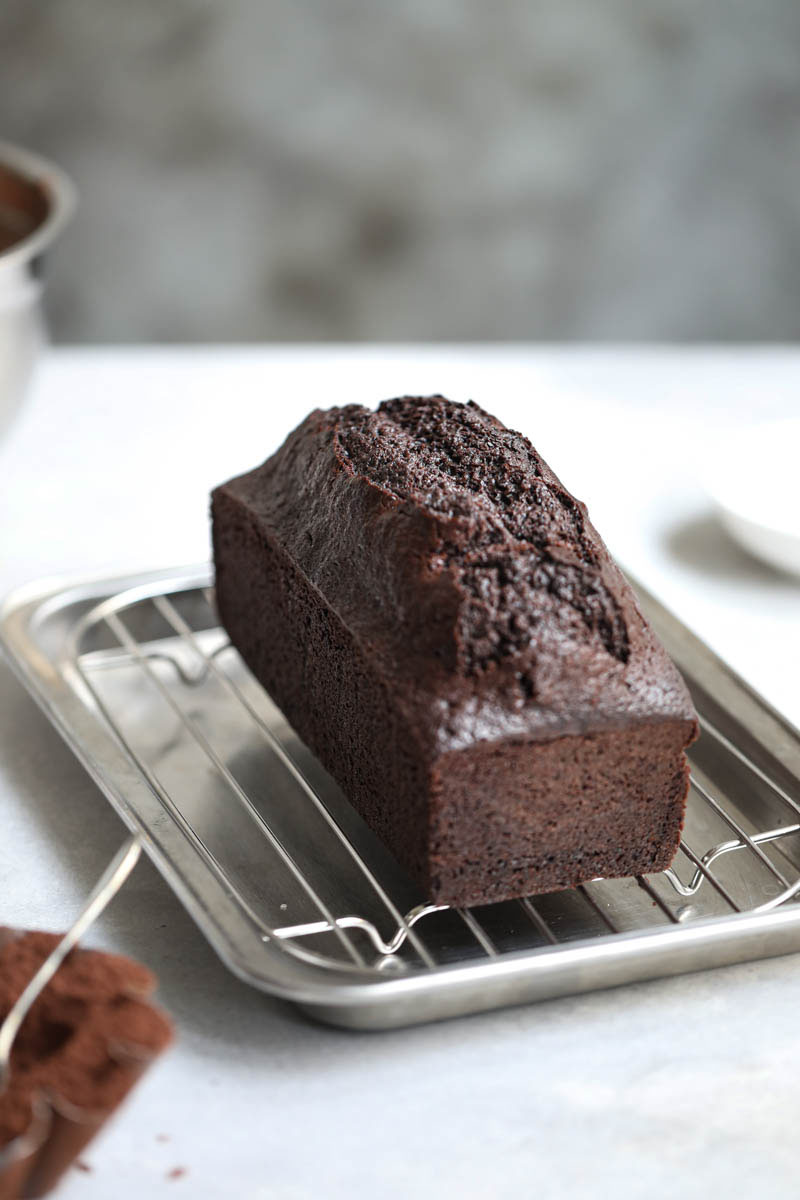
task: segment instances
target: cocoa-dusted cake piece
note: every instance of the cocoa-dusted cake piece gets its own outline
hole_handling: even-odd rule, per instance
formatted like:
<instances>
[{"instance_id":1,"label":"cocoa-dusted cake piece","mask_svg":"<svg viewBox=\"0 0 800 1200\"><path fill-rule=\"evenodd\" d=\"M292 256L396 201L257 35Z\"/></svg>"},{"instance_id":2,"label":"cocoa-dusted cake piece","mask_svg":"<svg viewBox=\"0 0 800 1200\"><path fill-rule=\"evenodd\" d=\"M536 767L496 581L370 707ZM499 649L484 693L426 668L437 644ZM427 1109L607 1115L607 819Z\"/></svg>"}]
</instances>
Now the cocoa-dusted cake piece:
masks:
<instances>
[{"instance_id":1,"label":"cocoa-dusted cake piece","mask_svg":"<svg viewBox=\"0 0 800 1200\"><path fill-rule=\"evenodd\" d=\"M387 400L374 412L357 405L312 412L264 465L217 488L211 497L218 611L234 645L295 728L431 901L462 905L568 888L598 876L621 876L662 870L677 852L689 779L684 749L697 735L696 717L683 681L645 620L630 587L588 519L586 507L566 490L530 443L474 404L460 405L438 396Z\"/></svg>"},{"instance_id":2,"label":"cocoa-dusted cake piece","mask_svg":"<svg viewBox=\"0 0 800 1200\"><path fill-rule=\"evenodd\" d=\"M13 1200L18 1196L42 1196L50 1190L130 1090L148 1064L171 1041L171 1023L148 999L155 987L154 975L141 965L122 956L77 949L69 954L24 1019L12 1048L10 1075L0 1094L0 1200ZM35 931L23 932L0 928L0 1022L60 939L60 935Z\"/></svg>"}]
</instances>

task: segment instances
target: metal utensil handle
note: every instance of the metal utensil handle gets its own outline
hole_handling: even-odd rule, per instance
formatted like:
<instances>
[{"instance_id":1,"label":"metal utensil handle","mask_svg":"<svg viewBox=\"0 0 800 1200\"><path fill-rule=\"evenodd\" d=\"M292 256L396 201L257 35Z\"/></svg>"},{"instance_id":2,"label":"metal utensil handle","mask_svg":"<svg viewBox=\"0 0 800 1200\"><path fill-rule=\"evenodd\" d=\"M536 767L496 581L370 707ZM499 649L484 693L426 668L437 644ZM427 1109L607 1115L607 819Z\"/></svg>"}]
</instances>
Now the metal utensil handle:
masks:
<instances>
[{"instance_id":1,"label":"metal utensil handle","mask_svg":"<svg viewBox=\"0 0 800 1200\"><path fill-rule=\"evenodd\" d=\"M141 850L141 843L137 834L124 843L111 861L96 885L77 918L36 972L7 1014L0 1027L0 1092L5 1086L9 1076L11 1050L18 1032L32 1005L55 974L64 959L117 893L137 863Z\"/></svg>"}]
</instances>

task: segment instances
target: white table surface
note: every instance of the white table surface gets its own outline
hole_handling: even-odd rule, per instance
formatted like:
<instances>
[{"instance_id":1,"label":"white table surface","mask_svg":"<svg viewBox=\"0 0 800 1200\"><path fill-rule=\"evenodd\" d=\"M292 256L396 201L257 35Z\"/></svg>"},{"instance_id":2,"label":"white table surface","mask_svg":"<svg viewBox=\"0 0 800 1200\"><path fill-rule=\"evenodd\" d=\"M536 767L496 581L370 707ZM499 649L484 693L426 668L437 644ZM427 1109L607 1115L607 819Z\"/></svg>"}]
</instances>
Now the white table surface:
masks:
<instances>
[{"instance_id":1,"label":"white table surface","mask_svg":"<svg viewBox=\"0 0 800 1200\"><path fill-rule=\"evenodd\" d=\"M175 1196L336 1200L353 1197L620 1197L797 1196L800 1188L796 1103L800 1058L800 958L790 957L386 1034L348 1034L316 1025L230 977L150 864L144 861L87 942L137 956L159 973L161 1000L177 1020L179 1043L141 1083L124 1112L85 1156L92 1172L72 1174L61 1190L64 1200ZM800 725L800 585L747 558L718 530L699 484L705 452L733 425L800 412L800 352L789 350L580 350L512 346L51 350L24 411L0 448L0 585L3 591L37 576L191 562L208 554L206 509L209 486L263 459L311 406L434 391L474 399L529 435L570 487L589 502L593 519L622 561L787 715ZM123 836L123 825L0 661L0 923L57 929L66 925ZM763 465L742 463L743 487L762 477Z\"/></svg>"}]
</instances>

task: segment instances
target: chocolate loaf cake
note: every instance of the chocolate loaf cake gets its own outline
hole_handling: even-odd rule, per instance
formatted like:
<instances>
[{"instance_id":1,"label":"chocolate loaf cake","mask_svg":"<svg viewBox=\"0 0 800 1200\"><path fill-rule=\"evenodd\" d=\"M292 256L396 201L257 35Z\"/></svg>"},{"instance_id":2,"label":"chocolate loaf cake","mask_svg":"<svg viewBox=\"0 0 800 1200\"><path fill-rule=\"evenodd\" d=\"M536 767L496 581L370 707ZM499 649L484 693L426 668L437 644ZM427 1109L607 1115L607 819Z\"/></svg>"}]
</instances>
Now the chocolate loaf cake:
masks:
<instances>
[{"instance_id":1,"label":"chocolate loaf cake","mask_svg":"<svg viewBox=\"0 0 800 1200\"><path fill-rule=\"evenodd\" d=\"M147 1001L156 981L147 969L128 958L92 951L72 950L28 1013L13 1044L7 1085L0 1091L0 1200L14 1200L19 1196L41 1196L50 1190L137 1081L145 1067L171 1041L171 1025L165 1016ZM0 929L0 1022L59 941L60 934Z\"/></svg>"},{"instance_id":2,"label":"chocolate loaf cake","mask_svg":"<svg viewBox=\"0 0 800 1200\"><path fill-rule=\"evenodd\" d=\"M473 404L461 405L436 397L388 400L374 412L357 405L312 412L264 465L217 488L211 497L218 611L231 640L297 731L431 901L463 905L558 890L595 878L654 872L667 866L677 850L687 791L685 748L697 734L696 716L683 681L644 619L631 589L588 519L586 507L569 494L528 441Z\"/></svg>"}]
</instances>

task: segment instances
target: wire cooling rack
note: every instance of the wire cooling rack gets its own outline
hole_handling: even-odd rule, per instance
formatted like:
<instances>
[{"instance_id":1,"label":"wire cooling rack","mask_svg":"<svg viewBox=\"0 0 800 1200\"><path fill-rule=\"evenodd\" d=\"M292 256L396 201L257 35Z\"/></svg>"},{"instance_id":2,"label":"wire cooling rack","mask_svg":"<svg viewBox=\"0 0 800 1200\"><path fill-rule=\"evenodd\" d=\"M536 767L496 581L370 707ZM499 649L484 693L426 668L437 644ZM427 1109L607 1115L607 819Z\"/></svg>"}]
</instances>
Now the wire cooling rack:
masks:
<instances>
[{"instance_id":1,"label":"wire cooling rack","mask_svg":"<svg viewBox=\"0 0 800 1200\"><path fill-rule=\"evenodd\" d=\"M800 739L662 608L643 593L644 606L693 689L703 733L691 752L692 778L685 832L673 868L660 874L620 880L597 880L569 891L472 908L430 905L371 833L249 673L217 622L207 568L72 585L35 587L10 598L2 618L3 640L22 677L126 820L226 962L250 983L295 1000L317 1015L341 1024L378 1028L800 949Z\"/></svg>"}]
</instances>

